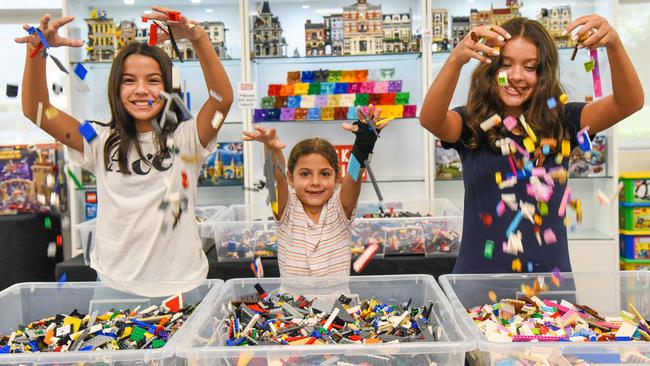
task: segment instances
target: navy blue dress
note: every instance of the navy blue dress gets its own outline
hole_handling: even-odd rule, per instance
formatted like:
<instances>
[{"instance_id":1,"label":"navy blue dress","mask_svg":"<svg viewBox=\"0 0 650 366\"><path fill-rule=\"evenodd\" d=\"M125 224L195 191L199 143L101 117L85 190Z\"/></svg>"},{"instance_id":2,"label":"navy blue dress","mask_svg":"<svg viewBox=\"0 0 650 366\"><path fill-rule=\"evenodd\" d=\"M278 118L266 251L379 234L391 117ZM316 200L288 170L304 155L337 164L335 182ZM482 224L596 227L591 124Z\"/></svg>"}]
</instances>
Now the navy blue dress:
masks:
<instances>
[{"instance_id":1,"label":"navy blue dress","mask_svg":"<svg viewBox=\"0 0 650 366\"><path fill-rule=\"evenodd\" d=\"M495 172L499 171L505 179L507 173L511 171L507 157L487 146L471 149L462 144L469 136L464 106L452 109L460 114L463 121L463 127L460 139L454 143L442 142L443 148L457 150L460 156L463 168L465 192L462 241L453 273L511 273L513 259L519 258L522 265L522 272L528 272L531 267L533 272L549 272L556 267L565 272L571 271L567 239L567 232L563 217L558 216L558 208L566 187L556 181L552 197L548 203L548 215L543 217L541 231L551 227L556 236L557 242L549 245L545 244L543 238L541 247L534 234L532 223L524 217L518 227L522 234L522 241L524 252L516 256L502 252L502 242L507 241L506 230L517 213L507 208L502 217L496 215L496 207L503 193L515 193L517 200L536 204L535 198L527 195L526 188L527 179L519 181L514 187L500 190L495 180ZM577 145L576 133L580 130L580 116L585 103L569 103L557 108L564 108L564 122L571 137L571 150ZM494 244L492 259L485 259L484 251L487 240L492 240ZM493 218L491 226L486 226L481 219L480 213L489 213ZM548 156L543 165L547 170L555 166L554 157ZM522 146L524 136L518 136L511 133L508 136ZM568 157L562 160L564 168L568 170ZM567 215L571 211L567 205Z\"/></svg>"}]
</instances>

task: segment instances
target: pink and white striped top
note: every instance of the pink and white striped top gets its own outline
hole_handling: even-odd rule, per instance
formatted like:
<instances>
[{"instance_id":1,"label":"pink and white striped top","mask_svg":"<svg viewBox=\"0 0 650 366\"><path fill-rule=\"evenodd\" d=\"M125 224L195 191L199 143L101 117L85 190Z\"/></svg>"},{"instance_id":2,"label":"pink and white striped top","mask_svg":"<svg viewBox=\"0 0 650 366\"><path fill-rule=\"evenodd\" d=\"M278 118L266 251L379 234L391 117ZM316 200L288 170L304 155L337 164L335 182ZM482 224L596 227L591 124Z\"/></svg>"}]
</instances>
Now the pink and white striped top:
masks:
<instances>
[{"instance_id":1,"label":"pink and white striped top","mask_svg":"<svg viewBox=\"0 0 650 366\"><path fill-rule=\"evenodd\" d=\"M314 223L308 216L294 191L290 190L287 205L278 223L277 233L279 246L278 251L279 268L281 277L309 276L313 277L336 276L350 276L351 248L351 228L352 220L348 220L340 201L340 184L333 195L323 207L318 224Z\"/></svg>"}]
</instances>

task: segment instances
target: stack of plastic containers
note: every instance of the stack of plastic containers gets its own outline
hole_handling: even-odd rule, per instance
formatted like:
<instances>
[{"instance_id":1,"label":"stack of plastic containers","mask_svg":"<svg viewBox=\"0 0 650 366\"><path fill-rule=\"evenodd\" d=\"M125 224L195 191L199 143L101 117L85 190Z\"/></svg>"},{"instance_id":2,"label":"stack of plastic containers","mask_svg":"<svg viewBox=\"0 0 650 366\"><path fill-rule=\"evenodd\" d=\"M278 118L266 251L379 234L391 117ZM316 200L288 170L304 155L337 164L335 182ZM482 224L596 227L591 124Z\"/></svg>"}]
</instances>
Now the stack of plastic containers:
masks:
<instances>
[{"instance_id":1,"label":"stack of plastic containers","mask_svg":"<svg viewBox=\"0 0 650 366\"><path fill-rule=\"evenodd\" d=\"M650 268L650 172L638 172L634 173L624 173L620 175L619 181L623 186L619 196L620 244L620 263L621 269L632 270Z\"/></svg>"}]
</instances>

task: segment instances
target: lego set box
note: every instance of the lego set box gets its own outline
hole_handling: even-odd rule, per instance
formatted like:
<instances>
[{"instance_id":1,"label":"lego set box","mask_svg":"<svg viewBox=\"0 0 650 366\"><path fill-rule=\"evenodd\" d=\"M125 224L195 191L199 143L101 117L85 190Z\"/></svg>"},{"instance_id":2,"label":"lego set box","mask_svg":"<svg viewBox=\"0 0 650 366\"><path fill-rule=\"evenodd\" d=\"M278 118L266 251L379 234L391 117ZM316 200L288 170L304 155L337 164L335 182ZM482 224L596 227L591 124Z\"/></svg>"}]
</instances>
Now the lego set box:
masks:
<instances>
[{"instance_id":1,"label":"lego set box","mask_svg":"<svg viewBox=\"0 0 650 366\"><path fill-rule=\"evenodd\" d=\"M198 186L222 186L243 185L244 169L244 155L242 142L222 142L218 144L217 150L210 155L206 160L203 165L200 172L198 182Z\"/></svg>"},{"instance_id":2,"label":"lego set box","mask_svg":"<svg viewBox=\"0 0 650 366\"><path fill-rule=\"evenodd\" d=\"M35 213L49 211L65 210L65 179L61 168L63 163L63 154L59 144L55 144L17 145L0 146L0 215L9 215L25 213Z\"/></svg>"}]
</instances>

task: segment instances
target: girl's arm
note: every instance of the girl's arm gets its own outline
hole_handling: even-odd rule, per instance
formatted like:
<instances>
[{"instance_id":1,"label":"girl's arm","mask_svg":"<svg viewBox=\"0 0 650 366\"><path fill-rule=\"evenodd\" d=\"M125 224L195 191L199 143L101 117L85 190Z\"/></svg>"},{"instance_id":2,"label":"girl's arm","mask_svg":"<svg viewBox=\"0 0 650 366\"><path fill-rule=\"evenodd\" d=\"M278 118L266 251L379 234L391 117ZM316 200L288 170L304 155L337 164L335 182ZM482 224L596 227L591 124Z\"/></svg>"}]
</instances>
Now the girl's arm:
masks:
<instances>
[{"instance_id":1,"label":"girl's arm","mask_svg":"<svg viewBox=\"0 0 650 366\"><path fill-rule=\"evenodd\" d=\"M26 56L24 72L21 90L21 98L23 114L34 123L38 125L38 106L40 102L42 106L40 121L40 128L60 142L73 149L83 153L84 148L83 138L79 131L79 121L67 114L57 109L50 104L46 75L46 58L41 57L41 50L30 58L31 54L40 43L40 37L36 33L27 36L16 38L16 43L26 43ZM54 47L64 46L79 47L83 45L83 41L64 38L58 35L58 29L64 25L71 22L75 18L70 16L56 20L50 23L51 16L47 14L41 18L39 27L49 46ZM45 112L49 109L56 109L55 117L50 120ZM22 27L27 31L31 27L26 24Z\"/></svg>"},{"instance_id":2,"label":"girl's arm","mask_svg":"<svg viewBox=\"0 0 650 366\"><path fill-rule=\"evenodd\" d=\"M362 160L367 159L368 155L372 153L376 141L378 136L370 130L365 117L361 112L361 108L357 106L357 116L359 121L352 125L345 122L342 126L343 128L355 134L356 138L352 149L351 156L354 155L363 167L364 163ZM362 181L361 177L366 169L362 167L356 181L352 178L350 174L346 174L343 178L340 195L340 201L347 218L351 219L359 198ZM375 109L374 105L368 106L368 118L372 119L376 124L381 114L381 109ZM377 127L378 133L390 123L385 123Z\"/></svg>"},{"instance_id":3,"label":"girl's arm","mask_svg":"<svg viewBox=\"0 0 650 366\"><path fill-rule=\"evenodd\" d=\"M271 154L271 161L273 168L277 193L278 207L277 213L274 211L274 215L277 220L281 218L288 200L288 183L284 173L285 167L285 161L282 150L285 146L279 139L275 129L268 130L260 126L255 126L255 132L242 131L242 140L247 141L258 141L265 144L265 154Z\"/></svg>"},{"instance_id":4,"label":"girl's arm","mask_svg":"<svg viewBox=\"0 0 650 366\"><path fill-rule=\"evenodd\" d=\"M431 86L426 96L422 106L419 119L422 126L443 141L454 142L460 138L462 127L462 121L459 114L448 110L463 66L473 58L486 63L490 63L491 59L483 55L495 56L500 54L488 45L503 46L505 38L510 38L509 34L502 28L498 26L483 26L474 29L455 47ZM486 45L476 41L471 36L472 32L477 37L482 37L486 39ZM484 53L479 55L479 51Z\"/></svg>"},{"instance_id":5,"label":"girl's arm","mask_svg":"<svg viewBox=\"0 0 650 366\"><path fill-rule=\"evenodd\" d=\"M204 29L195 22L189 20L182 15L179 23L169 23L175 40L186 38L190 41L200 63L208 90L215 90L222 98L221 102L210 96L200 110L196 118L198 135L203 148L218 135L218 131L212 127L212 120L218 110L225 119L233 102L233 92L231 84L226 72ZM171 9L153 6L154 13L145 15L149 18L166 22L168 18L167 14ZM158 34L158 41L162 42L170 38L165 34Z\"/></svg>"},{"instance_id":6,"label":"girl's arm","mask_svg":"<svg viewBox=\"0 0 650 366\"><path fill-rule=\"evenodd\" d=\"M586 105L581 115L581 128L590 127L589 133L597 133L610 127L642 108L644 103L644 93L641 83L632 63L626 52L618 34L611 26L606 19L596 14L579 17L571 23L565 31L565 35L580 26L575 37L578 39L592 30L596 31L580 45L585 48L594 49L601 47L606 47L608 57L610 65L612 82L612 94Z\"/></svg>"}]
</instances>

